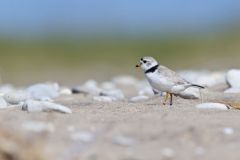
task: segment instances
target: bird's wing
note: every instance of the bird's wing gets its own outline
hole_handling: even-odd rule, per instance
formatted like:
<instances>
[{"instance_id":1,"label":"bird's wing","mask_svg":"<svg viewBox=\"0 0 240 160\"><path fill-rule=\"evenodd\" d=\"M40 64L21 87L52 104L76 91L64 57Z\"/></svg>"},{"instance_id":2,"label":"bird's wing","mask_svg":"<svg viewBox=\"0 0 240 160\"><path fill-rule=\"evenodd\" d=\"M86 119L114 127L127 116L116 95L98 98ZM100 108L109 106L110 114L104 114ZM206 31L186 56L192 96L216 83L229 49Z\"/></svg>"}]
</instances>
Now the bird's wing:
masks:
<instances>
[{"instance_id":1,"label":"bird's wing","mask_svg":"<svg viewBox=\"0 0 240 160\"><path fill-rule=\"evenodd\" d=\"M168 80L166 81L173 82L175 84L182 85L186 85L190 83L181 77L175 72L168 68L164 66L159 66L158 70L159 74L160 74L166 78Z\"/></svg>"}]
</instances>

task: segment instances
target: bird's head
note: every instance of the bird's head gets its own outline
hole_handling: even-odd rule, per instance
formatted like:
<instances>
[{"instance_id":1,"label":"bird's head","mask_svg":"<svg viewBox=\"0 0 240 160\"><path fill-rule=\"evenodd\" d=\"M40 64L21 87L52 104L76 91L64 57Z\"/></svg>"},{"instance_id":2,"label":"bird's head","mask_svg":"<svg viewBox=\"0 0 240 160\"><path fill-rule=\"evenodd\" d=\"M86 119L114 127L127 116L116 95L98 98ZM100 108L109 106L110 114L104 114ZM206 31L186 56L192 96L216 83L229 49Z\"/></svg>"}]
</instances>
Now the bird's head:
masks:
<instances>
[{"instance_id":1,"label":"bird's head","mask_svg":"<svg viewBox=\"0 0 240 160\"><path fill-rule=\"evenodd\" d=\"M136 65L137 69L138 67L142 67L141 68L144 72L152 68L153 67L158 65L158 62L152 57L142 57L139 62L140 63Z\"/></svg>"}]
</instances>

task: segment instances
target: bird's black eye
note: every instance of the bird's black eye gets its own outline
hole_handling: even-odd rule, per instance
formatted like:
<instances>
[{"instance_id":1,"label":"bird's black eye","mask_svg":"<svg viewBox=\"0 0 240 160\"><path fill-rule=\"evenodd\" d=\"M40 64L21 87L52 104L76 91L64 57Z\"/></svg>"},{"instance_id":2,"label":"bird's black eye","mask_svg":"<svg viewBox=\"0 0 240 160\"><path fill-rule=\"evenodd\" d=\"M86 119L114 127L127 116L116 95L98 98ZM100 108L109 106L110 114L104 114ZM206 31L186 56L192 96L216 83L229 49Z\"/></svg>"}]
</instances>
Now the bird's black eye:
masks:
<instances>
[{"instance_id":1,"label":"bird's black eye","mask_svg":"<svg viewBox=\"0 0 240 160\"><path fill-rule=\"evenodd\" d=\"M147 61L145 60L143 60L143 63L147 63Z\"/></svg>"}]
</instances>

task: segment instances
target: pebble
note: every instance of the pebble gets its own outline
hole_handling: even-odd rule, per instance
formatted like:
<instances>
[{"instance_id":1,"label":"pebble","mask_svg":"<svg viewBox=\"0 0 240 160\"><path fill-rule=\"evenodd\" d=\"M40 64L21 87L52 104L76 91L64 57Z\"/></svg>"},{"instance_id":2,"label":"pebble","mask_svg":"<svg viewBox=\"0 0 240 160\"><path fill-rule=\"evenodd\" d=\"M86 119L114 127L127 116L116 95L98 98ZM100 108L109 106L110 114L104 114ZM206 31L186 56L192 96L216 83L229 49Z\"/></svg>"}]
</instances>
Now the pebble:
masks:
<instances>
[{"instance_id":1,"label":"pebble","mask_svg":"<svg viewBox=\"0 0 240 160\"><path fill-rule=\"evenodd\" d=\"M94 134L88 131L79 131L81 132L77 132L70 135L72 136L70 136L72 140L77 141L79 141L85 143L89 143L93 141L94 141L95 136L94 135Z\"/></svg>"},{"instance_id":2,"label":"pebble","mask_svg":"<svg viewBox=\"0 0 240 160\"><path fill-rule=\"evenodd\" d=\"M68 108L62 105L53 103L52 102L42 101L30 100L28 100L23 104L22 109L23 110L25 110L29 112L43 112L54 111L64 113L72 113L72 111Z\"/></svg>"},{"instance_id":3,"label":"pebble","mask_svg":"<svg viewBox=\"0 0 240 160\"><path fill-rule=\"evenodd\" d=\"M93 99L94 101L103 102L112 102L113 101L111 97L105 96L94 96Z\"/></svg>"},{"instance_id":4,"label":"pebble","mask_svg":"<svg viewBox=\"0 0 240 160\"><path fill-rule=\"evenodd\" d=\"M196 108L201 109L216 109L223 110L227 110L230 108L224 104L220 103L201 103L203 104L199 104L195 106Z\"/></svg>"},{"instance_id":5,"label":"pebble","mask_svg":"<svg viewBox=\"0 0 240 160\"><path fill-rule=\"evenodd\" d=\"M232 88L240 88L240 82L239 84L240 80L240 70L236 69L231 69L233 70L229 70L226 75L226 78L227 82L231 87Z\"/></svg>"},{"instance_id":6,"label":"pebble","mask_svg":"<svg viewBox=\"0 0 240 160\"><path fill-rule=\"evenodd\" d=\"M43 83L39 84L35 84L27 88L26 90L28 93L31 99L38 100L44 100L42 101L48 100L52 100L50 99L55 98L59 96L59 87L58 83Z\"/></svg>"},{"instance_id":7,"label":"pebble","mask_svg":"<svg viewBox=\"0 0 240 160\"><path fill-rule=\"evenodd\" d=\"M3 97L8 104L13 105L17 105L27 100L28 98L29 100L29 96L26 92L22 91L13 91L15 92L10 92L5 94Z\"/></svg>"},{"instance_id":8,"label":"pebble","mask_svg":"<svg viewBox=\"0 0 240 160\"><path fill-rule=\"evenodd\" d=\"M234 132L233 128L227 127L223 129L223 133L226 135L232 135Z\"/></svg>"},{"instance_id":9,"label":"pebble","mask_svg":"<svg viewBox=\"0 0 240 160\"><path fill-rule=\"evenodd\" d=\"M114 137L112 141L114 145L115 144L120 145L120 146L131 147L135 145L136 141L132 138L124 136L118 136Z\"/></svg>"},{"instance_id":10,"label":"pebble","mask_svg":"<svg viewBox=\"0 0 240 160\"><path fill-rule=\"evenodd\" d=\"M46 132L53 133L55 130L55 128L53 124L52 123L48 123L39 121L29 121L31 122L26 122L22 124L23 129L27 130L28 131L40 133L42 132Z\"/></svg>"},{"instance_id":11,"label":"pebble","mask_svg":"<svg viewBox=\"0 0 240 160\"><path fill-rule=\"evenodd\" d=\"M148 96L140 95L141 96L137 96L130 98L130 102L142 102L147 100L150 98Z\"/></svg>"}]
</instances>

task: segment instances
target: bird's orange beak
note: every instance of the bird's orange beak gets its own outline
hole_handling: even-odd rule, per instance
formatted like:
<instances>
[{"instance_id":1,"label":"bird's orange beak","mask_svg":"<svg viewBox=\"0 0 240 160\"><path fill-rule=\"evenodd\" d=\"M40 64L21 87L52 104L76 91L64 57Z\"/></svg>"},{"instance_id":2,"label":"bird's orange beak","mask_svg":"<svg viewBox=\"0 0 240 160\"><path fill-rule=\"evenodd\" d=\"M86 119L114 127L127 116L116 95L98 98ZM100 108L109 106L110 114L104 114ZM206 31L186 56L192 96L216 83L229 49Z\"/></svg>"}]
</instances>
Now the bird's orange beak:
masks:
<instances>
[{"instance_id":1,"label":"bird's orange beak","mask_svg":"<svg viewBox=\"0 0 240 160\"><path fill-rule=\"evenodd\" d=\"M136 67L137 68L141 67L141 65L139 64L137 64Z\"/></svg>"}]
</instances>

